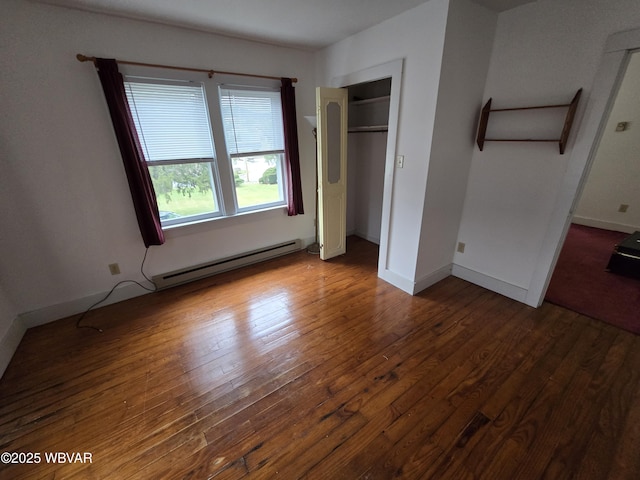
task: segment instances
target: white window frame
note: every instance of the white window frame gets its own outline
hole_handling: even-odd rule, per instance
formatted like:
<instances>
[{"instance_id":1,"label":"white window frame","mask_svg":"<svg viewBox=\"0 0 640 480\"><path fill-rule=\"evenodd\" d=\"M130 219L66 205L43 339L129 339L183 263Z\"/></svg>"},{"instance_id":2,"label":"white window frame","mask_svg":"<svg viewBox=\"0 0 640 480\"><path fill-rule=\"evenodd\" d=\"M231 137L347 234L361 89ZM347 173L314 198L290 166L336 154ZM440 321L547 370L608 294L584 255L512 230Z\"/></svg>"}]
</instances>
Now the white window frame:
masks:
<instances>
[{"instance_id":1,"label":"white window frame","mask_svg":"<svg viewBox=\"0 0 640 480\"><path fill-rule=\"evenodd\" d=\"M225 219L273 210L283 210L287 208L286 187L286 176L284 172L284 150L275 152L254 152L263 154L274 153L281 153L281 161L277 162L277 168L281 201L240 208L237 203L232 157L242 157L247 155L230 155L226 144L220 102L220 88L237 88L251 90L280 90L279 80L216 74L211 80L206 73L127 65L122 65L120 69L125 81L130 77L148 80L152 82L170 83L176 81L201 83L204 87L207 108L210 122L214 159L210 161L219 212L169 220L162 222L163 231L216 220Z\"/></svg>"},{"instance_id":2,"label":"white window frame","mask_svg":"<svg viewBox=\"0 0 640 480\"><path fill-rule=\"evenodd\" d=\"M224 134L222 115L222 110L220 106L221 96L220 91L225 88L260 91L280 91L280 82L269 79L260 79L223 75L214 77L218 102L218 108L211 118L218 122L213 127L214 132L219 132L220 138L215 137L216 145L222 145L220 156L222 158L221 163L228 165L230 170L229 174L231 179L232 193L224 190L224 194L228 195L226 205L228 205L227 216L273 208L287 207L286 193L286 177L284 173L284 149L253 152L247 152L257 156L271 154L280 154L280 159L276 165L279 182L279 190L280 201L239 208L236 193L233 168L232 162L233 158L242 158L250 155L242 154L231 154L230 149L226 144L226 138ZM233 213L229 212L233 209Z\"/></svg>"}]
</instances>

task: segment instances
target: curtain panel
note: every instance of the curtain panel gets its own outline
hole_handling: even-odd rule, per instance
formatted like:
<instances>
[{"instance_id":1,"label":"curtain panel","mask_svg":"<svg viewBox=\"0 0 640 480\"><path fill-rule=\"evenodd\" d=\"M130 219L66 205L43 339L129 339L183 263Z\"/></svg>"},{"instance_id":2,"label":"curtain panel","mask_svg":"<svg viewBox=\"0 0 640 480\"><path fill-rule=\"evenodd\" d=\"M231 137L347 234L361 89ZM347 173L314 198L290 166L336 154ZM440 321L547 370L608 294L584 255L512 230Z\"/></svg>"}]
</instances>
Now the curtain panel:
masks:
<instances>
[{"instance_id":1,"label":"curtain panel","mask_svg":"<svg viewBox=\"0 0 640 480\"><path fill-rule=\"evenodd\" d=\"M304 213L303 202L299 153L295 96L295 91L291 78L281 78L281 94L283 114L284 135L285 149L285 168L288 179L287 199L288 207L288 215L291 216Z\"/></svg>"},{"instance_id":2,"label":"curtain panel","mask_svg":"<svg viewBox=\"0 0 640 480\"><path fill-rule=\"evenodd\" d=\"M145 246L162 245L165 241L163 233L154 189L144 155L130 110L125 91L123 77L119 72L117 62L112 59L106 59L96 58L96 66L110 113L121 154L130 190L139 227Z\"/></svg>"}]
</instances>

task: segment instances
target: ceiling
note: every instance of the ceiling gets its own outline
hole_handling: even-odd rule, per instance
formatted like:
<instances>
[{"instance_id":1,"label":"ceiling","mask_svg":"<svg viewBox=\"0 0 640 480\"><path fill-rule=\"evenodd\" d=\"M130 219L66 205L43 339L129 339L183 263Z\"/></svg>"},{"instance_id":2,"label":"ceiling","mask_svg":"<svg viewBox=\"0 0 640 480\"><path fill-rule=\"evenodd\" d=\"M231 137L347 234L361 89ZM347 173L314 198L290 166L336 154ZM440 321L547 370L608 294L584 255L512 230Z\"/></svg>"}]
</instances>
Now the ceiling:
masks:
<instances>
[{"instance_id":1,"label":"ceiling","mask_svg":"<svg viewBox=\"0 0 640 480\"><path fill-rule=\"evenodd\" d=\"M90 11L178 26L274 44L313 50L329 45L430 0L208 0L34 0L39 2ZM499 12L536 0L471 0Z\"/></svg>"}]
</instances>

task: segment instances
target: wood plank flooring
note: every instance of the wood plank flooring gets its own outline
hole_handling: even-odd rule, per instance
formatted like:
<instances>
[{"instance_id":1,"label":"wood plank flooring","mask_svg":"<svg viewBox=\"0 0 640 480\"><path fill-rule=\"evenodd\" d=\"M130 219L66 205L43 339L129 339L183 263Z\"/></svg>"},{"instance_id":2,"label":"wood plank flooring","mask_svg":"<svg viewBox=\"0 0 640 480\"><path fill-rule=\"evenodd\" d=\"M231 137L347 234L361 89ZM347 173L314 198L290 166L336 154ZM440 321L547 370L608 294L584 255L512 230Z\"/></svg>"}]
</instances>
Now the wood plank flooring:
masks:
<instances>
[{"instance_id":1,"label":"wood plank flooring","mask_svg":"<svg viewBox=\"0 0 640 480\"><path fill-rule=\"evenodd\" d=\"M327 262L303 252L92 311L83 322L105 330L75 329L76 316L29 330L0 383L0 452L41 453L39 464L0 464L0 478L31 479L396 479L640 479L640 337L547 303L536 310L452 277L413 297L376 278L377 246L352 236L347 255ZM89 453L91 462L53 462L44 453Z\"/></svg>"}]
</instances>

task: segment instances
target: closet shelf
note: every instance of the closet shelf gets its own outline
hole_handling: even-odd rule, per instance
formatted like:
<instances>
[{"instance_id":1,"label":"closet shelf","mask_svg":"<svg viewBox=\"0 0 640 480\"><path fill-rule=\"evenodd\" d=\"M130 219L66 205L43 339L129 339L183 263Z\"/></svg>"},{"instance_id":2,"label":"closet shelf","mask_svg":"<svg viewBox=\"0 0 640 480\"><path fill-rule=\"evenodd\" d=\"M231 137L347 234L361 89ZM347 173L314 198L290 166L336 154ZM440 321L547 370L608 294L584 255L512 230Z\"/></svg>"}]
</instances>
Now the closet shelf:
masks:
<instances>
[{"instance_id":1,"label":"closet shelf","mask_svg":"<svg viewBox=\"0 0 640 480\"><path fill-rule=\"evenodd\" d=\"M359 126L349 127L348 130L349 133L354 133L375 132L384 132L388 131L388 125L368 125L366 126Z\"/></svg>"},{"instance_id":2,"label":"closet shelf","mask_svg":"<svg viewBox=\"0 0 640 480\"><path fill-rule=\"evenodd\" d=\"M560 155L564 153L582 91L580 88L576 93L571 102L567 104L550 105L523 107L511 108L491 109L491 105L492 99L490 98L483 108L478 128L477 139L478 146L481 152L486 141L510 142L554 142L559 144L559 149ZM551 108L568 108L560 138L548 139L536 139L528 138L524 139L514 138L486 138L486 132L488 124L489 116L491 112L499 112L525 110L546 109Z\"/></svg>"},{"instance_id":3,"label":"closet shelf","mask_svg":"<svg viewBox=\"0 0 640 480\"><path fill-rule=\"evenodd\" d=\"M374 103L378 103L391 100L390 99L390 95L385 95L387 96L383 96L363 99L353 100L349 102L350 107L351 106L356 106L369 104Z\"/></svg>"}]
</instances>

